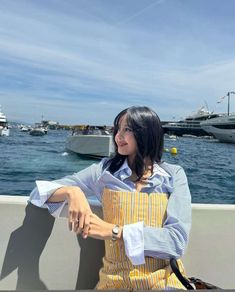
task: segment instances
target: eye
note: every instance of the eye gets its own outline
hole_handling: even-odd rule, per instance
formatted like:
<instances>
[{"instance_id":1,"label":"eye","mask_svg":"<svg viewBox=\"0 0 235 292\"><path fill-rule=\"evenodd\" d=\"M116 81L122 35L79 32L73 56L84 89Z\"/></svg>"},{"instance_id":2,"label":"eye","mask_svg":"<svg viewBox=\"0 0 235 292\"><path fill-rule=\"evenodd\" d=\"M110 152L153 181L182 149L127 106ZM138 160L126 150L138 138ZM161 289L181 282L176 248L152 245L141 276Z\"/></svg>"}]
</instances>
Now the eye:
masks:
<instances>
[{"instance_id":1,"label":"eye","mask_svg":"<svg viewBox=\"0 0 235 292\"><path fill-rule=\"evenodd\" d=\"M132 129L129 127L125 127L124 130L126 132L132 132Z\"/></svg>"}]
</instances>

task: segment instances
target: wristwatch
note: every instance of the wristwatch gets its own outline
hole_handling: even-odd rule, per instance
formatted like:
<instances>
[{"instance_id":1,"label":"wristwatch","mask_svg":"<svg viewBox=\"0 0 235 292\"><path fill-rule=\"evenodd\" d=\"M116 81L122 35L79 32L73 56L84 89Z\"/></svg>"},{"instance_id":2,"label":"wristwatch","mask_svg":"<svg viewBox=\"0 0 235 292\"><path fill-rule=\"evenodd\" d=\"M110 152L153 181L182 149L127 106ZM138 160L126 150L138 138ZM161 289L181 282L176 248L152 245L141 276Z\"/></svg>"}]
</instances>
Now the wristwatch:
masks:
<instances>
[{"instance_id":1,"label":"wristwatch","mask_svg":"<svg viewBox=\"0 0 235 292\"><path fill-rule=\"evenodd\" d=\"M113 229L112 230L112 240L115 241L118 239L119 229L119 225L115 225Z\"/></svg>"}]
</instances>

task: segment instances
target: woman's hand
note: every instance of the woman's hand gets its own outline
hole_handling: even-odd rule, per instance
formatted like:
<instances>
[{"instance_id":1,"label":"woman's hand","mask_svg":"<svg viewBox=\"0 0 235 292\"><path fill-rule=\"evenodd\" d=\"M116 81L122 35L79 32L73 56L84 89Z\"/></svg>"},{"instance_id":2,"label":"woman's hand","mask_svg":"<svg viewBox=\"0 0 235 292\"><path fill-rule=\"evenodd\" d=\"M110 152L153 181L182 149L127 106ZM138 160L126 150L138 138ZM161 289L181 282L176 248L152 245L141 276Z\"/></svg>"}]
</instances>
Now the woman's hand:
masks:
<instances>
[{"instance_id":1,"label":"woman's hand","mask_svg":"<svg viewBox=\"0 0 235 292\"><path fill-rule=\"evenodd\" d=\"M107 240L111 240L112 238L112 229L113 229L115 225L107 222L99 218L96 214L92 213L90 216L90 223L89 227L88 236L96 239ZM120 230L118 236L118 238L121 238L122 234L122 228L120 225ZM82 235L84 233L83 231Z\"/></svg>"},{"instance_id":2,"label":"woman's hand","mask_svg":"<svg viewBox=\"0 0 235 292\"><path fill-rule=\"evenodd\" d=\"M48 200L48 202L60 202L66 200L68 201L68 213L69 225L69 229L77 233L81 233L83 231L85 236L88 233L90 221L90 216L92 213L88 202L85 195L79 187L73 186L65 186L56 190L53 194Z\"/></svg>"},{"instance_id":3,"label":"woman's hand","mask_svg":"<svg viewBox=\"0 0 235 292\"><path fill-rule=\"evenodd\" d=\"M73 186L65 186L56 190L52 196L48 200L48 202L60 202L66 200L68 201L68 208L69 228L70 230L82 235L83 238L87 238L88 236L93 238L105 240L108 239L112 239L112 230L115 225L107 222L101 219L91 211L90 206L85 195L79 187ZM118 235L118 239L122 237L122 228L120 225L120 231Z\"/></svg>"},{"instance_id":4,"label":"woman's hand","mask_svg":"<svg viewBox=\"0 0 235 292\"><path fill-rule=\"evenodd\" d=\"M83 232L84 239L85 237L86 239L88 233L90 222L90 217L92 213L90 206L85 195L79 187L75 187L71 186L72 187L67 187L66 192L67 193L68 207L69 228L70 230L75 232L79 234Z\"/></svg>"}]
</instances>

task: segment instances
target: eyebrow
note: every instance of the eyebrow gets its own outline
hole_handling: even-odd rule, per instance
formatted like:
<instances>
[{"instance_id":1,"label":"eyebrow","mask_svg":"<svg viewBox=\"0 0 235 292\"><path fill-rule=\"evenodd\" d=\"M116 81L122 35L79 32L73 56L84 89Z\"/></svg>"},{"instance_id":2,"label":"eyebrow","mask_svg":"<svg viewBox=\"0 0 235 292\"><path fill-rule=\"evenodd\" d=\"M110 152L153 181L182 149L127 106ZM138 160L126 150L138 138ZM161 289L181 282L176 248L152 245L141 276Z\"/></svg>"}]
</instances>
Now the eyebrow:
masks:
<instances>
[{"instance_id":1,"label":"eyebrow","mask_svg":"<svg viewBox=\"0 0 235 292\"><path fill-rule=\"evenodd\" d=\"M124 124L123 127L126 127L131 128L128 124ZM120 127L120 123L119 122L118 127Z\"/></svg>"}]
</instances>

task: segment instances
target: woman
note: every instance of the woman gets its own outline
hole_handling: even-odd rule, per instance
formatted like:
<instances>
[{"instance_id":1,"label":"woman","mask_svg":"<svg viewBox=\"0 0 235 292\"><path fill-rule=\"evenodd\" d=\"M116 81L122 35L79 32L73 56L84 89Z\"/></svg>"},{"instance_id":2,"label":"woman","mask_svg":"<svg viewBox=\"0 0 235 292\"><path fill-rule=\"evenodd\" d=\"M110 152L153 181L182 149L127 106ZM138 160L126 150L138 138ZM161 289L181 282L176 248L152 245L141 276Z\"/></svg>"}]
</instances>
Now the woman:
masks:
<instances>
[{"instance_id":1,"label":"woman","mask_svg":"<svg viewBox=\"0 0 235 292\"><path fill-rule=\"evenodd\" d=\"M113 136L115 148L115 155L111 158L104 158L100 163L92 165L86 169L75 174L52 182L37 182L37 187L31 193L30 200L35 205L48 208L52 215L57 216L68 206L69 229L82 235L84 239L88 237L105 240L105 256L103 260L104 265L100 272L100 280L96 288L101 289L169 289L174 288L185 289L171 271L169 265L169 258L180 258L183 254L187 245L191 223L191 198L186 176L183 169L179 166L166 163L161 161L163 150L163 132L160 121L156 113L147 107L130 107L119 113L114 121L114 127ZM92 213L87 198L91 195L95 195L102 203L104 220ZM178 260L181 271L185 273L182 263Z\"/></svg>"}]
</instances>

